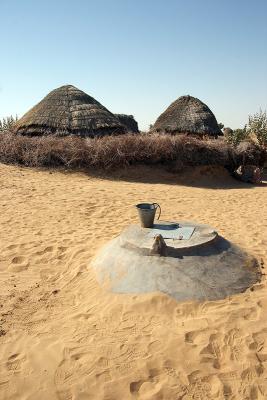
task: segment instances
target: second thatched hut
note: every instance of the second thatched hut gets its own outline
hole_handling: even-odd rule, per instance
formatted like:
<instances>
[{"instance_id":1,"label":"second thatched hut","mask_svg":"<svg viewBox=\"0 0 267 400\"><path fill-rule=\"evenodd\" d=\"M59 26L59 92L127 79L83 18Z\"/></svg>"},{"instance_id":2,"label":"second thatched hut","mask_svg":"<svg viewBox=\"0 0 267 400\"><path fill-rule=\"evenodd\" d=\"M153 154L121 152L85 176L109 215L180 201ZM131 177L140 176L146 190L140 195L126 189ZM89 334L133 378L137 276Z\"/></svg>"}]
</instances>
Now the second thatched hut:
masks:
<instances>
[{"instance_id":1,"label":"second thatched hut","mask_svg":"<svg viewBox=\"0 0 267 400\"><path fill-rule=\"evenodd\" d=\"M208 106L198 99L189 95L187 96L182 96L175 101L160 115L153 126L153 130L158 132L173 133L195 134L199 136L204 136L206 135L216 137L222 135L222 133L218 125L216 118Z\"/></svg>"}]
</instances>

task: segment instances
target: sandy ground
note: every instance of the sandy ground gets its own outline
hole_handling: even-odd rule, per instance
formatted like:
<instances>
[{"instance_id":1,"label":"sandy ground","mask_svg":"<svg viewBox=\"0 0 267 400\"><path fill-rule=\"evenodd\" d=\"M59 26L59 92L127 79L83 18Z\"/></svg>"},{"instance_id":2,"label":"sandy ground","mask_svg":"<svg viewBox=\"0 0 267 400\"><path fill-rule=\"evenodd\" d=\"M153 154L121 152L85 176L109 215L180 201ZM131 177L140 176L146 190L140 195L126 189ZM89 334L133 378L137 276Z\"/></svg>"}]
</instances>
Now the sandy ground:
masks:
<instances>
[{"instance_id":1,"label":"sandy ground","mask_svg":"<svg viewBox=\"0 0 267 400\"><path fill-rule=\"evenodd\" d=\"M160 203L163 209L162 218L172 220L195 220L213 225L225 237L242 246L267 264L267 185L256 187L235 182L223 172L217 176L204 170L186 175L179 184L169 174L153 169L140 169L122 174L125 180L90 177L85 174L42 171L0 165L0 288L0 399L63 400L89 400L166 399L170 400L247 399L267 399L267 289L265 278L250 291L218 301L179 303L159 293L143 295L119 295L104 292L98 285L90 268L90 260L100 246L116 235L127 225L138 220L133 204L146 200Z\"/></svg>"}]
</instances>

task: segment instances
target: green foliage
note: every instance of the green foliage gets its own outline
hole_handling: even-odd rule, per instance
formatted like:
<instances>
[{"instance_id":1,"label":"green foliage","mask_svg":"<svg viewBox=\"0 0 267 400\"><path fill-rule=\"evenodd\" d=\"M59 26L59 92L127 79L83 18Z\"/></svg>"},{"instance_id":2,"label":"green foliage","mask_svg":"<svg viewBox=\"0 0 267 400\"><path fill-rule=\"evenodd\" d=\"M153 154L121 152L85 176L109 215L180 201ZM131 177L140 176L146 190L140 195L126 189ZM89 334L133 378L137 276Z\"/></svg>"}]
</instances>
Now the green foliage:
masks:
<instances>
[{"instance_id":1,"label":"green foliage","mask_svg":"<svg viewBox=\"0 0 267 400\"><path fill-rule=\"evenodd\" d=\"M249 139L253 141L253 140L257 139L259 145L266 149L267 147L267 115L266 111L262 111L261 108L259 112L253 115L249 115L249 120L247 125L242 129L237 129L232 131L227 128L224 129L225 138L228 143L234 145L234 146L238 145L241 141Z\"/></svg>"},{"instance_id":2,"label":"green foliage","mask_svg":"<svg viewBox=\"0 0 267 400\"><path fill-rule=\"evenodd\" d=\"M224 128L224 124L223 123L219 123L218 125L221 130Z\"/></svg>"},{"instance_id":3,"label":"green foliage","mask_svg":"<svg viewBox=\"0 0 267 400\"><path fill-rule=\"evenodd\" d=\"M242 141L248 138L248 133L246 127L244 129L240 129L230 130L225 134L226 141L230 144L236 146Z\"/></svg>"},{"instance_id":4,"label":"green foliage","mask_svg":"<svg viewBox=\"0 0 267 400\"><path fill-rule=\"evenodd\" d=\"M1 120L0 118L0 132L11 130L13 130L12 129L16 123L18 119L18 118L17 114L14 118L11 114L11 116L4 118Z\"/></svg>"},{"instance_id":5,"label":"green foliage","mask_svg":"<svg viewBox=\"0 0 267 400\"><path fill-rule=\"evenodd\" d=\"M267 146L267 116L266 111L262 112L261 108L259 112L249 116L249 121L246 128L247 131L249 136L255 135L258 141L259 145L266 148Z\"/></svg>"}]
</instances>

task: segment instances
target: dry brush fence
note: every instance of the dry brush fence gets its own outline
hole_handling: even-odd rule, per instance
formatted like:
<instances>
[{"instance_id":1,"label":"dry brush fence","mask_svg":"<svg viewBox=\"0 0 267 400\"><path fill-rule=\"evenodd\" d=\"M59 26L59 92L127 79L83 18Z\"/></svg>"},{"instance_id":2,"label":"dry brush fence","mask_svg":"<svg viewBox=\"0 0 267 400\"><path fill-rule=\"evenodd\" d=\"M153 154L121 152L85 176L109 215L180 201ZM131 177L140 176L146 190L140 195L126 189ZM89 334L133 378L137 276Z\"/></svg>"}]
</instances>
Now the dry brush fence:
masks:
<instances>
[{"instance_id":1,"label":"dry brush fence","mask_svg":"<svg viewBox=\"0 0 267 400\"><path fill-rule=\"evenodd\" d=\"M146 134L129 134L118 136L107 136L100 138L83 138L75 136L59 137L53 136L31 137L19 135L9 132L5 132L0 135L0 162L11 164L19 164L32 167L54 167L63 166L67 168L73 168L102 169L107 170L121 168L136 164L145 164L149 165L160 164L171 166L178 163L180 167L187 165L220 165L232 170L245 161L245 163L261 164L264 157L261 150L256 146L249 145L242 150L233 147L222 140L209 139L203 140L190 136L182 135Z\"/></svg>"}]
</instances>

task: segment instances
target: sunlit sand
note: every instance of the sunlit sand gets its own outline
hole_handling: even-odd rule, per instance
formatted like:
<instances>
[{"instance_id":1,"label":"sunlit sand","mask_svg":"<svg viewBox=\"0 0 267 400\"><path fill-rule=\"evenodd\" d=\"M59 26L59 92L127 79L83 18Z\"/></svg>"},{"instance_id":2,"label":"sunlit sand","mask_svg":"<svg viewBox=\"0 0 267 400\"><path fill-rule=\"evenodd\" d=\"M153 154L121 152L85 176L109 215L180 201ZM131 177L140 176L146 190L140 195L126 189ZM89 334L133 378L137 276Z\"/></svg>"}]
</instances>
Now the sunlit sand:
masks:
<instances>
[{"instance_id":1,"label":"sunlit sand","mask_svg":"<svg viewBox=\"0 0 267 400\"><path fill-rule=\"evenodd\" d=\"M214 173L207 168L186 172L183 178L152 168L140 167L114 175L113 179L94 177L81 173L34 170L0 164L1 199L0 271L1 295L0 300L0 395L1 399L40 400L103 399L107 400L130 399L206 400L211 399L267 399L267 347L265 342L267 330L267 292L265 278L246 292L217 301L179 303L167 296L159 293L131 295L109 293L100 288L90 267L90 261L100 247L117 235L128 225L137 222L137 213L133 206L141 201L155 201L162 206L164 220L191 220L209 224L227 239L242 247L257 258L263 267L267 260L267 186L254 186L234 181L222 169Z\"/></svg>"}]
</instances>

